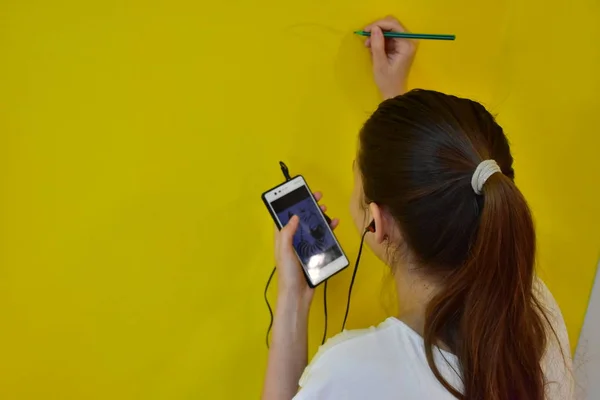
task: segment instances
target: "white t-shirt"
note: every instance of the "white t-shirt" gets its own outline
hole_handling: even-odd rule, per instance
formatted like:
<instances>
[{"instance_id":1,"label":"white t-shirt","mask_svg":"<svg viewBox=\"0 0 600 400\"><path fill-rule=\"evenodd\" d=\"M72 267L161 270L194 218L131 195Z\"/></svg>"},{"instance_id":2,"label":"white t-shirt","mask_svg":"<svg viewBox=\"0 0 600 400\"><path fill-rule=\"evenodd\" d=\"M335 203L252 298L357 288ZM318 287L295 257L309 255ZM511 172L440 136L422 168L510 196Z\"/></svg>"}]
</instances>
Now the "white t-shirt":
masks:
<instances>
[{"instance_id":1,"label":"white t-shirt","mask_svg":"<svg viewBox=\"0 0 600 400\"><path fill-rule=\"evenodd\" d=\"M321 347L309 366L305 370L299 382L301 388L294 400L319 399L344 400L362 400L366 399L383 400L420 400L424 399L439 400L456 400L453 396L441 385L431 371L427 362L422 337L398 319L390 317L377 327L361 330L344 331L329 340ZM539 280L536 289L540 301L545 305L549 319L558 336L559 344L551 332L548 336L548 347L542 363L547 383L545 396L549 400L565 400L573 398L573 380L568 337L563 317L556 302L544 284ZM451 385L462 392L459 363L455 355L434 347L434 358L439 370ZM565 356L564 361L561 352L561 347Z\"/></svg>"}]
</instances>

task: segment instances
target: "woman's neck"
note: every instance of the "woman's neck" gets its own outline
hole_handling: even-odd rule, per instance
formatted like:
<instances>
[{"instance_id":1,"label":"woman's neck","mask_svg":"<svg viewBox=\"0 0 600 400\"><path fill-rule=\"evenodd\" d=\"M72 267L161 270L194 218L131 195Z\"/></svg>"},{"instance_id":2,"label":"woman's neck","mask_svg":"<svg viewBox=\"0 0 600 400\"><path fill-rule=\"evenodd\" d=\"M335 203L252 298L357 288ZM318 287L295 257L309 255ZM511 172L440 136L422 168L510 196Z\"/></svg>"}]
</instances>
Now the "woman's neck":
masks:
<instances>
[{"instance_id":1,"label":"woman's neck","mask_svg":"<svg viewBox=\"0 0 600 400\"><path fill-rule=\"evenodd\" d=\"M402 266L394 275L396 284L398 303L398 319L402 321L416 332L423 336L426 310L428 304L432 297L436 294L438 289L437 285L430 280L424 277L422 273L417 272L413 266Z\"/></svg>"}]
</instances>

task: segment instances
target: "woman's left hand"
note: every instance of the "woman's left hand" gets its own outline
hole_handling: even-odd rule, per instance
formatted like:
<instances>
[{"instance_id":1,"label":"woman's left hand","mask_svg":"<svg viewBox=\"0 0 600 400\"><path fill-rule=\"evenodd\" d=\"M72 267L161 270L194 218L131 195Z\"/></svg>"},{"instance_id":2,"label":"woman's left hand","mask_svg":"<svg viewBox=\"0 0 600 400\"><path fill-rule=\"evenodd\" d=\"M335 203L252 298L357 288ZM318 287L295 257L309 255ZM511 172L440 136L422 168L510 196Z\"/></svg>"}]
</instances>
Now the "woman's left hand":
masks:
<instances>
[{"instance_id":1,"label":"woman's left hand","mask_svg":"<svg viewBox=\"0 0 600 400\"><path fill-rule=\"evenodd\" d=\"M302 267L293 247L293 238L299 224L299 220L298 216L293 216L285 227L279 231L275 231L275 253L276 265L278 273L278 288L279 296L291 296L296 299L307 303L311 302L314 291L308 286ZM332 219L330 226L334 230L339 224L339 219ZM322 195L320 192L315 192L314 196L317 201L321 201ZM325 205L320 205L321 209L324 213L327 209Z\"/></svg>"}]
</instances>

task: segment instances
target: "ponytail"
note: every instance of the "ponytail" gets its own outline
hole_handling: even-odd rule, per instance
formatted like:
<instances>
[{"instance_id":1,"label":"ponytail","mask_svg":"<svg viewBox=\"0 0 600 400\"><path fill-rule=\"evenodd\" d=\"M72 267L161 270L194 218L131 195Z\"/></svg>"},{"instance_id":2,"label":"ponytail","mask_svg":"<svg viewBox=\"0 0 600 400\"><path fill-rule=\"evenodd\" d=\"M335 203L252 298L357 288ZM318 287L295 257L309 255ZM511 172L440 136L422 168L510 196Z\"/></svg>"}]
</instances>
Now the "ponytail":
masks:
<instances>
[{"instance_id":1,"label":"ponytail","mask_svg":"<svg viewBox=\"0 0 600 400\"><path fill-rule=\"evenodd\" d=\"M540 363L546 344L545 328L543 322L544 315L533 294L535 251L535 233L529 208L524 198L511 179L500 173L494 173L483 186L480 217L468 258L464 265L451 271L445 278L443 288L430 302L427 309L424 336L426 355L431 369L440 383L458 399L471 400L544 400L544 377ZM455 388L443 377L434 361L433 348L440 341L450 347L460 361L463 388Z\"/></svg>"}]
</instances>

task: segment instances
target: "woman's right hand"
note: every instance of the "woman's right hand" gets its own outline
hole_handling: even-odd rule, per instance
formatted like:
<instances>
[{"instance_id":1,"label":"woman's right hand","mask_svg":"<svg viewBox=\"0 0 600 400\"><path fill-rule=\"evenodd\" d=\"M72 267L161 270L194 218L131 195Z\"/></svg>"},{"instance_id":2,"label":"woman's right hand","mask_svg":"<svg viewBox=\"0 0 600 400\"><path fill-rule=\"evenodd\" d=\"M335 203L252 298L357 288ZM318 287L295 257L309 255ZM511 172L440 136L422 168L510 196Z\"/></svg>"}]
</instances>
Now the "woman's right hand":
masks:
<instances>
[{"instance_id":1,"label":"woman's right hand","mask_svg":"<svg viewBox=\"0 0 600 400\"><path fill-rule=\"evenodd\" d=\"M405 32L406 30L395 17L389 16L374 22L365 27L364 31L371 32L371 36L366 40L365 44L371 51L372 57L374 78L380 92L385 99L391 98L406 92L408 76L417 47L415 41L406 39L394 38L384 38L383 31L401 32Z\"/></svg>"}]
</instances>

